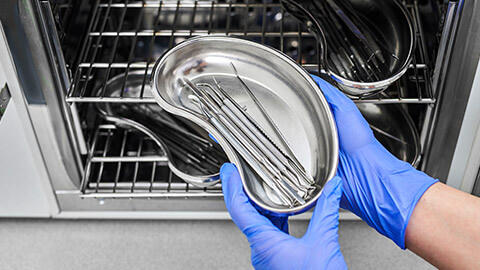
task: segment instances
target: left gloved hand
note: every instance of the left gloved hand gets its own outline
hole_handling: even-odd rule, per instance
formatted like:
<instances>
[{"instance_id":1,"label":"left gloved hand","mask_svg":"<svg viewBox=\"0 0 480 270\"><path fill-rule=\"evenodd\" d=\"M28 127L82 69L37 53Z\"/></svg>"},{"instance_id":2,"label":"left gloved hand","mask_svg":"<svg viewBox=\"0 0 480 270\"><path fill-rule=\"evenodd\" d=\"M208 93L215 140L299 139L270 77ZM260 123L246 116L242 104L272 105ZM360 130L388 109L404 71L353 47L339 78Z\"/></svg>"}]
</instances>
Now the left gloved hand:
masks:
<instances>
[{"instance_id":1,"label":"left gloved hand","mask_svg":"<svg viewBox=\"0 0 480 270\"><path fill-rule=\"evenodd\" d=\"M243 187L237 168L233 164L227 163L221 167L220 174L226 206L234 222L246 236L251 245L251 258L253 266L257 269L347 269L338 241L338 215L340 199L342 194L342 181L336 176L325 185L323 192L318 200L306 233L302 238L296 238L287 234L279 229L266 217L260 214L252 205L244 192Z\"/></svg>"},{"instance_id":2,"label":"left gloved hand","mask_svg":"<svg viewBox=\"0 0 480 270\"><path fill-rule=\"evenodd\" d=\"M287 216L283 217L271 215L267 213L262 213L262 215L263 215L269 219L274 225L284 232L288 234L288 218ZM210 134L208 134L211 139L216 143L218 144L218 141Z\"/></svg>"}]
</instances>

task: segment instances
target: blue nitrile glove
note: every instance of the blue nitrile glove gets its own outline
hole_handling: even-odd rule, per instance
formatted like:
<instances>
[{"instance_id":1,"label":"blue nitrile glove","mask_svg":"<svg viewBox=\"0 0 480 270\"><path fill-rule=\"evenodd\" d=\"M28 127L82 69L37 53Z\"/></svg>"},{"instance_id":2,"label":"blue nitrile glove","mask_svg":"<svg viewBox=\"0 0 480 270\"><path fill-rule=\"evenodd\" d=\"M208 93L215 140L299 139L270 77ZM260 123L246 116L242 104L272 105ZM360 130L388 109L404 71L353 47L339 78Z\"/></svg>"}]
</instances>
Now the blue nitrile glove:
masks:
<instances>
[{"instance_id":1,"label":"blue nitrile glove","mask_svg":"<svg viewBox=\"0 0 480 270\"><path fill-rule=\"evenodd\" d=\"M287 216L283 217L270 215L269 214L265 212L261 214L263 215L269 219L275 226L286 233L288 233L288 218ZM209 136L214 142L218 143L218 142L209 132Z\"/></svg>"},{"instance_id":2,"label":"blue nitrile glove","mask_svg":"<svg viewBox=\"0 0 480 270\"><path fill-rule=\"evenodd\" d=\"M303 238L296 238L285 233L272 224L269 219L259 213L252 205L244 192L240 176L234 164L226 163L221 167L220 174L226 206L233 220L246 236L251 246L251 258L253 266L257 269L343 269L347 268L338 243L338 216L339 204L342 192L341 180L337 177L328 182L324 188L323 192L317 201L309 227Z\"/></svg>"},{"instance_id":3,"label":"blue nitrile glove","mask_svg":"<svg viewBox=\"0 0 480 270\"><path fill-rule=\"evenodd\" d=\"M319 78L312 75L324 94L329 104L337 125L339 141L339 164L337 174L343 181L343 196L340 204L342 208L352 211L380 233L390 238L401 248L405 250L405 232L411 215L419 199L430 186L438 181L417 170L407 163L398 159L385 149L375 138L368 124L352 101L330 84Z\"/></svg>"}]
</instances>

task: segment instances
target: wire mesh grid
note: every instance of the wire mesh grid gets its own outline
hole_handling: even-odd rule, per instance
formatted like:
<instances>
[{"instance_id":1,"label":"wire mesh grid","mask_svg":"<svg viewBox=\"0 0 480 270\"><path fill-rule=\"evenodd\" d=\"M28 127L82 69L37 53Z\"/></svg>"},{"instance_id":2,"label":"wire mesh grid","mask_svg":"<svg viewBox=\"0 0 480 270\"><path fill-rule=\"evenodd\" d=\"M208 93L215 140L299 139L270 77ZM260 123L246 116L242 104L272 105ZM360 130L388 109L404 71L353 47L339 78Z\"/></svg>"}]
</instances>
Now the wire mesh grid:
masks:
<instances>
[{"instance_id":1,"label":"wire mesh grid","mask_svg":"<svg viewBox=\"0 0 480 270\"><path fill-rule=\"evenodd\" d=\"M94 135L82 188L87 197L91 194L96 197L185 197L187 193L189 197L197 196L204 197L221 197L221 188L220 184L207 188L201 188L190 185L172 173L168 166L168 158L151 139L134 131L122 129L110 124L102 124L97 127Z\"/></svg>"},{"instance_id":2,"label":"wire mesh grid","mask_svg":"<svg viewBox=\"0 0 480 270\"><path fill-rule=\"evenodd\" d=\"M294 18L283 10L278 2L245 2L187 1L165 1L151 2L127 1L121 2L101 0L95 3L85 38L81 44L71 86L66 98L67 102L88 104L101 102L122 103L155 103L154 99L145 94L145 86L149 83L150 69L162 54L180 42L190 37L202 35L225 35L242 37L277 48L299 63L310 72L317 73L321 72L318 60L319 47L314 37ZM169 170L166 157L147 137L104 123L95 128L90 140L91 149L86 160L86 167L81 189L85 197L221 197L221 185L210 188L197 188L182 181ZM417 25L416 29L417 41L416 51L407 73L387 90L388 98L378 95L353 100L356 102L381 103L431 104L435 103L431 89L429 68L424 39L419 26L418 7L414 3L405 3ZM138 96L123 97L124 91L119 91L117 96L105 96L107 82L114 77L124 73L123 89L130 73L144 71L143 87Z\"/></svg>"},{"instance_id":3,"label":"wire mesh grid","mask_svg":"<svg viewBox=\"0 0 480 270\"><path fill-rule=\"evenodd\" d=\"M93 89L104 88L109 78L121 73L125 74L125 81L131 71L140 69L145 71L144 82L148 83L150 78L147 72L161 55L170 48L189 37L204 35L225 35L242 37L277 48L292 58L309 71L315 73L319 73L318 52L318 45L314 37L294 18L283 10L278 2L268 3L239 3L235 2L219 3L214 1L176 2L167 1L153 2L130 2L118 3L101 1L94 8L93 17L89 24L87 34L81 47L79 63L74 73L73 83L67 96L67 102L113 102L156 103L153 99L142 91L138 97L106 96L104 91L93 91ZM390 98L386 99L378 95L356 100L356 102L395 103L434 103L429 78L429 71L424 51L424 39L417 27L417 49L406 75L388 90ZM418 11L416 4L406 4L415 19Z\"/></svg>"}]
</instances>

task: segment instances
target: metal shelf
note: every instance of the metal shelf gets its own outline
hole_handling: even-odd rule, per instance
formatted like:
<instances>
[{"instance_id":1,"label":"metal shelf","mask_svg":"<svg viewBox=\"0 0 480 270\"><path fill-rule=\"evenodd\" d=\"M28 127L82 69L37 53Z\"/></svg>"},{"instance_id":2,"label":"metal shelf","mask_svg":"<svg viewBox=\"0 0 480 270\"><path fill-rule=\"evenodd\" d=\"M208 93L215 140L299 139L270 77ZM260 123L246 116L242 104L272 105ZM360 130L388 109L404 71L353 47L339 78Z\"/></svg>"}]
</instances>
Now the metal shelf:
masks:
<instances>
[{"instance_id":1,"label":"metal shelf","mask_svg":"<svg viewBox=\"0 0 480 270\"><path fill-rule=\"evenodd\" d=\"M287 13L283 12L279 3L219 3L207 1L182 3L178 2L165 1L153 3L134 2L130 3L100 3L96 8L80 54L81 60L74 73L74 80L66 100L73 103L114 102L129 102L154 103L153 99L147 97L129 98L96 96L92 94L96 88L105 86L107 80L120 73L126 73L139 69L143 70L152 68L156 59L167 50L188 37L213 34L243 37L275 47L288 55L309 71L315 73L319 72L317 52L318 46L313 36L292 17ZM421 33L417 30L417 52L407 73L407 80L401 80L400 84L392 86L389 99L383 99L377 96L355 100L356 102L418 104L431 104L435 102L429 81L430 75L422 49L424 41ZM406 5L413 17L417 17L417 9L415 5ZM148 83L149 79L146 72L144 81Z\"/></svg>"},{"instance_id":2,"label":"metal shelf","mask_svg":"<svg viewBox=\"0 0 480 270\"><path fill-rule=\"evenodd\" d=\"M100 198L123 197L129 198L138 197L158 198L199 197L222 197L221 186L220 184L207 188L199 188L186 183L172 173L167 165L168 159L165 154L161 152L155 143L148 138L137 132L122 129L110 124L100 124L93 135L92 143L87 162L84 178L82 182L82 197L93 197Z\"/></svg>"},{"instance_id":3,"label":"metal shelf","mask_svg":"<svg viewBox=\"0 0 480 270\"><path fill-rule=\"evenodd\" d=\"M146 96L129 97L115 96L98 96L93 93L105 93L97 89L105 87L108 80L119 74L125 74L126 81L130 72L144 71L144 83L149 84L148 71L165 51L189 37L214 34L242 37L271 46L280 50L302 65L307 71L318 74L322 72L318 63L318 46L314 37L291 16L282 10L279 3L219 3L212 1L179 2L174 1L112 3L102 0L94 7L87 30L77 58L77 65L73 66L73 80L65 101L71 103L77 103L88 111L90 103L155 103L153 98ZM160 153L151 140L143 135L116 127L107 123L100 123L90 134L90 151L85 163L85 173L81 188L84 197L109 198L157 197L166 198L189 197L218 198L222 197L220 184L208 189L195 187L184 182L173 174L168 167L166 155ZM435 101L431 88L429 64L425 51L425 39L420 31L417 5L405 4L417 25L417 49L412 62L404 76L385 91L389 97L378 95L353 100L357 103L400 104L419 104L430 110Z\"/></svg>"}]
</instances>

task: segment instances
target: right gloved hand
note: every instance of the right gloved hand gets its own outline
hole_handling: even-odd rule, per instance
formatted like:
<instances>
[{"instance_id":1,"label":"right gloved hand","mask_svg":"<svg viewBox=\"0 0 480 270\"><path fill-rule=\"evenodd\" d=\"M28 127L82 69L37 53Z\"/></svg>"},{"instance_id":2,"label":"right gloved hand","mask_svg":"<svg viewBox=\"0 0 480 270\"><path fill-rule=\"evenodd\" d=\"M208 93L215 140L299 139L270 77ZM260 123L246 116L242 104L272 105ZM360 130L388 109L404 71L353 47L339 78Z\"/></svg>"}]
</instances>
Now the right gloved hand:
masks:
<instances>
[{"instance_id":1,"label":"right gloved hand","mask_svg":"<svg viewBox=\"0 0 480 270\"><path fill-rule=\"evenodd\" d=\"M390 238L401 248L405 250L405 232L411 215L419 199L430 186L438 181L415 169L409 164L398 159L385 149L375 138L368 124L352 101L333 86L318 77L312 75L327 99L336 122L339 140L339 164L337 174L343 181L343 195L340 204L342 208L349 210L361 218L380 233Z\"/></svg>"}]
</instances>

